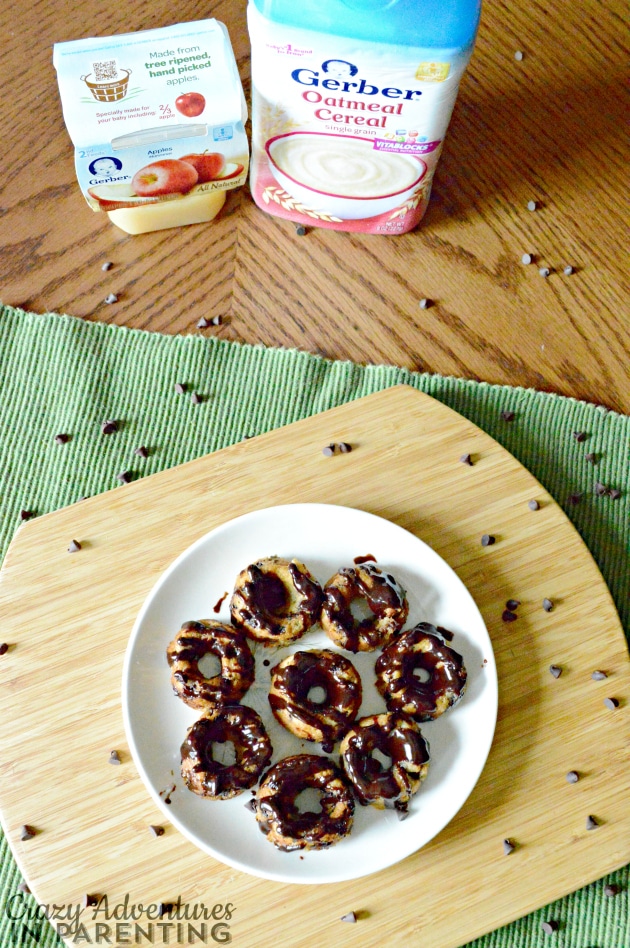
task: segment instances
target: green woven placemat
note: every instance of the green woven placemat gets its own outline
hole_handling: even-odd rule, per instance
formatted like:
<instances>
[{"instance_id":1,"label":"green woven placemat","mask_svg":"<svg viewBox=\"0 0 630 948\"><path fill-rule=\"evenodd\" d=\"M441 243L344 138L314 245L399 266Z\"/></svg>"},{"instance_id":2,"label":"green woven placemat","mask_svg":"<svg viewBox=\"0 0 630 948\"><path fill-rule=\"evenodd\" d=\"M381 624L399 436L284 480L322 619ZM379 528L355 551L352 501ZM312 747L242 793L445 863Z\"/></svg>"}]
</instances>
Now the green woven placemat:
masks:
<instances>
[{"instance_id":1,"label":"green woven placemat","mask_svg":"<svg viewBox=\"0 0 630 948\"><path fill-rule=\"evenodd\" d=\"M612 592L627 635L630 631L630 419L597 406L546 393L416 373L393 367L333 362L302 352L243 345L194 336L167 337L50 314L42 316L0 306L0 558L5 552L24 511L37 516L114 487L122 488L116 476L125 470L140 478L255 435L399 383L409 384L437 398L485 430L527 467L566 511L592 552ZM630 866L506 927L469 944L469 948L625 948L630 944ZM0 948L51 948L63 945L48 922L39 919L35 899L19 893L20 875L3 835L0 839ZM121 423L115 438L103 438L101 425L112 418ZM542 932L541 921L555 919L560 929L551 936ZM140 444L151 448L147 460L133 454ZM14 917L29 908L28 927ZM605 885L619 887L617 896L606 896ZM177 395L174 384L183 383L186 392ZM62 444L54 439L59 433L70 437Z\"/></svg>"}]
</instances>

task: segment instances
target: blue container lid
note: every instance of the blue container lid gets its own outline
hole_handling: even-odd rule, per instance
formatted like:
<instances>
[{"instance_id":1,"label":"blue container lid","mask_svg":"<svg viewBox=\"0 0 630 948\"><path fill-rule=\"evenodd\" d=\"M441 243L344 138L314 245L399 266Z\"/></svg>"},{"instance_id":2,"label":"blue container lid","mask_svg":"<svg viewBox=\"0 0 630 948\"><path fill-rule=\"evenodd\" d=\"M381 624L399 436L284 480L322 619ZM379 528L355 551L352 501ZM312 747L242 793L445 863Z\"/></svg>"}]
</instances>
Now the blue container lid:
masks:
<instances>
[{"instance_id":1,"label":"blue container lid","mask_svg":"<svg viewBox=\"0 0 630 948\"><path fill-rule=\"evenodd\" d=\"M473 44L478 27L482 0L250 0L259 12L269 20L282 24L355 39L391 45L444 49L465 49Z\"/></svg>"}]
</instances>

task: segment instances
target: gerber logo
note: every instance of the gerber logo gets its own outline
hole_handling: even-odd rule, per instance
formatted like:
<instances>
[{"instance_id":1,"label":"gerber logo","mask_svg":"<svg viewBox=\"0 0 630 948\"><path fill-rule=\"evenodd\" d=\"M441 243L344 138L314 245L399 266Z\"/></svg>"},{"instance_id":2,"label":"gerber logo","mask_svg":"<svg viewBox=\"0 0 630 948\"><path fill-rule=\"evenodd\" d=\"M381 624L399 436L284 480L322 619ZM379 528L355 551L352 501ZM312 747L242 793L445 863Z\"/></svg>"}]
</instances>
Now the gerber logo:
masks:
<instances>
[{"instance_id":1,"label":"gerber logo","mask_svg":"<svg viewBox=\"0 0 630 948\"><path fill-rule=\"evenodd\" d=\"M291 76L294 81L305 86L320 86L327 90L347 92L359 95L375 96L379 94L390 99L414 100L422 95L421 90L402 89L395 87L386 87L380 88L362 79L356 78L358 73L358 67L354 64L344 60L330 59L323 62L320 70L301 68L292 71Z\"/></svg>"}]
</instances>

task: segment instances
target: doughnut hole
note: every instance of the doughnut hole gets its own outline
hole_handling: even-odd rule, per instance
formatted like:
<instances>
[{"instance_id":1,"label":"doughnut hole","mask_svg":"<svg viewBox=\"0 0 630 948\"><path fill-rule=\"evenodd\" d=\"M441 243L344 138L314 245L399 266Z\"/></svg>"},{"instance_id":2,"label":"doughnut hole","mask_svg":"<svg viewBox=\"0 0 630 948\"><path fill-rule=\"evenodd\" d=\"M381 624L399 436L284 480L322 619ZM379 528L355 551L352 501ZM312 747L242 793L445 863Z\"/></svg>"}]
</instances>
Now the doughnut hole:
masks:
<instances>
[{"instance_id":1,"label":"doughnut hole","mask_svg":"<svg viewBox=\"0 0 630 948\"><path fill-rule=\"evenodd\" d=\"M320 814L322 811L322 807L321 803L323 795L322 791L315 788L307 787L297 795L294 805L299 813L303 814L306 813Z\"/></svg>"},{"instance_id":2,"label":"doughnut hole","mask_svg":"<svg viewBox=\"0 0 630 948\"><path fill-rule=\"evenodd\" d=\"M221 674L222 670L222 664L220 659L215 653L208 651L197 662L197 667L202 676L206 679L210 680Z\"/></svg>"}]
</instances>

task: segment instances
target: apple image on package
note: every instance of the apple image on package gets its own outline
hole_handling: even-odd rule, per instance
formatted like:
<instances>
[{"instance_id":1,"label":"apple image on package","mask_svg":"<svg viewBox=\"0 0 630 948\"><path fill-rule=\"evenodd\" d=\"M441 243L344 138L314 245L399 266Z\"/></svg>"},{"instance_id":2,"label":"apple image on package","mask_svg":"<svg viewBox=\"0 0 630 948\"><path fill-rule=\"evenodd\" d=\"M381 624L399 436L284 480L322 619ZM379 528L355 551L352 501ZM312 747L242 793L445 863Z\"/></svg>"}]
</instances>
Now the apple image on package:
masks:
<instances>
[{"instance_id":1,"label":"apple image on package","mask_svg":"<svg viewBox=\"0 0 630 948\"><path fill-rule=\"evenodd\" d=\"M137 171L133 177L131 187L136 195L144 197L153 197L175 193L187 193L198 181L198 174L194 167L186 162L176 159L163 159L154 162Z\"/></svg>"},{"instance_id":2,"label":"apple image on package","mask_svg":"<svg viewBox=\"0 0 630 948\"><path fill-rule=\"evenodd\" d=\"M199 115L205 110L206 101L203 95L197 92L189 92L181 95L176 99L175 104L177 110L182 114L188 117L194 117Z\"/></svg>"},{"instance_id":3,"label":"apple image on package","mask_svg":"<svg viewBox=\"0 0 630 948\"><path fill-rule=\"evenodd\" d=\"M199 184L208 182L216 179L221 176L225 168L225 157L220 153L205 152L200 154L189 154L182 156L180 160L189 164L197 171Z\"/></svg>"}]
</instances>

